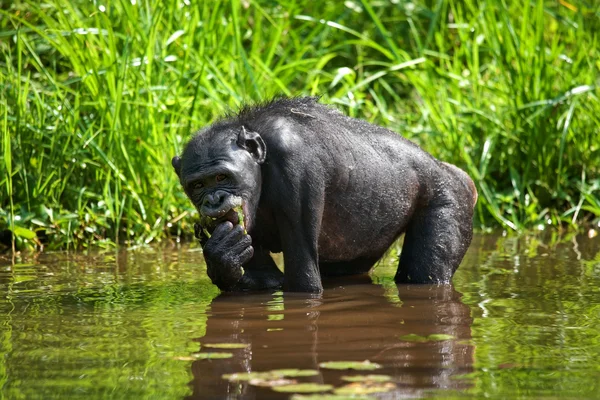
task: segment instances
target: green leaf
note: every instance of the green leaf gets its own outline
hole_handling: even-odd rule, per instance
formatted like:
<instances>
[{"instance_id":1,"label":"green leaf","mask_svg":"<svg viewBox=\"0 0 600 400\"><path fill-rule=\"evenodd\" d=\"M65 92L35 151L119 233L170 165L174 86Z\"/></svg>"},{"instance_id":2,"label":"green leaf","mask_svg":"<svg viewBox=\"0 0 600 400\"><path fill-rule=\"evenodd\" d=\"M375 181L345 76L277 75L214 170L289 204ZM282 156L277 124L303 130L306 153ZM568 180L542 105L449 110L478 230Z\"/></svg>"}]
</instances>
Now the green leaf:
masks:
<instances>
[{"instance_id":1,"label":"green leaf","mask_svg":"<svg viewBox=\"0 0 600 400\"><path fill-rule=\"evenodd\" d=\"M362 362L352 361L340 361L324 362L319 364L320 368L330 369L343 370L347 369L362 370L372 370L381 368L381 365L376 363L372 363L368 360Z\"/></svg>"},{"instance_id":2,"label":"green leaf","mask_svg":"<svg viewBox=\"0 0 600 400\"><path fill-rule=\"evenodd\" d=\"M388 392L395 389L396 385L390 382L355 382L335 389L334 392L336 394L348 395L359 394L357 395L366 394L381 393Z\"/></svg>"},{"instance_id":3,"label":"green leaf","mask_svg":"<svg viewBox=\"0 0 600 400\"><path fill-rule=\"evenodd\" d=\"M451 335L445 334L432 334L428 336L423 336L415 334L410 334L399 337L401 340L406 341L418 342L439 341L455 339L455 337Z\"/></svg>"},{"instance_id":4,"label":"green leaf","mask_svg":"<svg viewBox=\"0 0 600 400\"><path fill-rule=\"evenodd\" d=\"M274 376L267 372L239 372L241 373L226 374L222 375L222 378L229 381L234 382L248 381L254 379L268 379Z\"/></svg>"},{"instance_id":5,"label":"green leaf","mask_svg":"<svg viewBox=\"0 0 600 400\"><path fill-rule=\"evenodd\" d=\"M391 380L391 377L387 375L354 375L352 376L343 376L340 378L344 381L351 382L386 382Z\"/></svg>"},{"instance_id":6,"label":"green leaf","mask_svg":"<svg viewBox=\"0 0 600 400\"><path fill-rule=\"evenodd\" d=\"M427 339L431 341L436 341L451 340L456 338L452 335L446 334L432 334L428 336Z\"/></svg>"},{"instance_id":7,"label":"green leaf","mask_svg":"<svg viewBox=\"0 0 600 400\"><path fill-rule=\"evenodd\" d=\"M279 378L275 379L251 379L249 382L251 385L261 387L270 387L272 388L277 386L290 385L297 384L297 381L295 380L286 379L282 378Z\"/></svg>"},{"instance_id":8,"label":"green leaf","mask_svg":"<svg viewBox=\"0 0 600 400\"><path fill-rule=\"evenodd\" d=\"M314 394L308 395L296 394L291 397L291 400L375 400L375 398L370 396L350 395L328 394Z\"/></svg>"},{"instance_id":9,"label":"green leaf","mask_svg":"<svg viewBox=\"0 0 600 400\"><path fill-rule=\"evenodd\" d=\"M15 236L26 239L31 240L37 237L35 232L25 228L19 227L14 227L13 232Z\"/></svg>"},{"instance_id":10,"label":"green leaf","mask_svg":"<svg viewBox=\"0 0 600 400\"><path fill-rule=\"evenodd\" d=\"M243 349L249 347L249 344L243 343L203 343L202 346L204 347L222 349Z\"/></svg>"},{"instance_id":11,"label":"green leaf","mask_svg":"<svg viewBox=\"0 0 600 400\"><path fill-rule=\"evenodd\" d=\"M319 371L310 369L279 369L275 370L272 370L271 373L281 376L288 377L300 377L315 376L319 374Z\"/></svg>"},{"instance_id":12,"label":"green leaf","mask_svg":"<svg viewBox=\"0 0 600 400\"><path fill-rule=\"evenodd\" d=\"M273 387L273 390L278 392L291 393L295 392L300 393L308 393L329 391L329 390L333 389L333 386L328 384L303 383L298 384L288 385Z\"/></svg>"},{"instance_id":13,"label":"green leaf","mask_svg":"<svg viewBox=\"0 0 600 400\"><path fill-rule=\"evenodd\" d=\"M224 359L233 357L233 353L223 352L208 352L204 353L194 353L192 356L196 359Z\"/></svg>"},{"instance_id":14,"label":"green leaf","mask_svg":"<svg viewBox=\"0 0 600 400\"><path fill-rule=\"evenodd\" d=\"M233 382L236 381L249 381L254 379L265 380L270 380L293 377L305 377L318 375L319 371L315 370L305 369L306 370L294 369L278 369L274 370L261 372L243 372L223 375L222 378Z\"/></svg>"}]
</instances>

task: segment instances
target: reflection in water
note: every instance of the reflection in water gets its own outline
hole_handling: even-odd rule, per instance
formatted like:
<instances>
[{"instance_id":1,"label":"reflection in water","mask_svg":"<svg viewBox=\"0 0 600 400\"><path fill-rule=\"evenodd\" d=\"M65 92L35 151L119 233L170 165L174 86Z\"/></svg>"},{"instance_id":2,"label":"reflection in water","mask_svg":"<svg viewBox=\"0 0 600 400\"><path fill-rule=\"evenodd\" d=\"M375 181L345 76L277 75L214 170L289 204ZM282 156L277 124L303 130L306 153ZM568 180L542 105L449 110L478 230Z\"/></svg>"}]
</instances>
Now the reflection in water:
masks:
<instances>
[{"instance_id":1,"label":"reflection in water","mask_svg":"<svg viewBox=\"0 0 600 400\"><path fill-rule=\"evenodd\" d=\"M466 387L466 382L451 377L471 372L474 348L468 341L471 337L471 324L470 309L460 301L460 295L452 286L408 285L374 285L369 282L345 282L340 285L339 279L336 286L327 288L320 300L301 294L223 295L213 300L209 312L206 335L199 340L201 344L230 342L251 344L247 349L233 351L234 357L227 360L210 361L200 360L193 363L193 399L236 398L283 398L269 389L259 388L243 383L231 383L221 378L223 374L238 372L255 372L283 368L319 369L319 363L329 361L359 361L368 360L384 365L375 373L390 375L399 388L386 396L414 395L424 389L461 389ZM341 386L340 376L353 373L321 369L319 376L304 380ZM403 340L402 336L416 334L425 337L432 334L449 334L454 339L419 342ZM401 299L401 305L389 298Z\"/></svg>"},{"instance_id":2,"label":"reflection in water","mask_svg":"<svg viewBox=\"0 0 600 400\"><path fill-rule=\"evenodd\" d=\"M292 368L318 369L320 375L297 379L341 386L341 376L373 373L319 369L321 361L371 361L384 366L374 373L391 375L397 391L376 398L394 398L431 396L445 398L600 398L600 237L572 236L564 238L552 233L545 236L514 238L476 236L451 286L397 286L390 280L398 260L395 250L372 273L373 284L366 277L325 282L326 291L320 299L298 294L220 295L206 275L198 248L155 249L84 254L46 253L30 259L0 259L0 399L30 399L245 398L255 399L290 398L274 391L221 380L224 373ZM232 359L191 360L192 353L209 351L203 343L242 342L250 344L246 349L232 350ZM414 341L432 334L444 334L443 340Z\"/></svg>"}]
</instances>

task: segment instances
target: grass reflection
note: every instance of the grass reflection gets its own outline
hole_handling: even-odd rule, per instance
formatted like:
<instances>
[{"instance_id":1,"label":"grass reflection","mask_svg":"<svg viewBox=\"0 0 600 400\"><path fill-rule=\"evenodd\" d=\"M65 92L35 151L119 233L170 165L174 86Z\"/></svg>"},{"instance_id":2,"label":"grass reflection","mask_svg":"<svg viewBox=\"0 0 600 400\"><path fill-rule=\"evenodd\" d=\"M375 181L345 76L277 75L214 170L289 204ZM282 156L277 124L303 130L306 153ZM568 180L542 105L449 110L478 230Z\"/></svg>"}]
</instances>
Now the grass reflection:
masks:
<instances>
[{"instance_id":1,"label":"grass reflection","mask_svg":"<svg viewBox=\"0 0 600 400\"><path fill-rule=\"evenodd\" d=\"M140 250L133 252L75 254L47 253L34 260L17 260L0 266L0 398L16 399L55 398L200 398L208 393L256 394L262 399L282 397L268 388L250 389L244 385L228 383L219 377L224 373L270 370L274 368L308 368L320 370L319 383L343 385L342 377L319 369L320 361L376 361L397 387L395 394L444 398L528 398L553 397L594 398L599 391L600 351L600 237L550 235L530 237L477 236L454 280L454 287L396 285L392 279L401 246L394 247L367 279L340 279L327 283L323 298L308 298L295 294L275 293L220 296L206 275L200 252L190 248ZM193 356L206 343L242 343L248 348L231 350L232 358L199 360ZM405 340L401 338L441 338L445 340Z\"/></svg>"},{"instance_id":2,"label":"grass reflection","mask_svg":"<svg viewBox=\"0 0 600 400\"><path fill-rule=\"evenodd\" d=\"M0 275L0 282L7 294L0 302L2 321L2 353L8 356L0 358L0 379L3 396L11 399L30 398L98 398L181 397L189 392L190 371L175 356L189 353L197 347L191 338L204 335L208 308L218 291L205 277L204 266L182 251L174 264L157 262L156 254L118 255L96 269L98 256L86 262L79 256L59 261L50 254L48 260L42 259L33 272L19 268ZM20 280L20 274L27 274L28 280ZM37 282L38 288L34 287L27 282Z\"/></svg>"}]
</instances>

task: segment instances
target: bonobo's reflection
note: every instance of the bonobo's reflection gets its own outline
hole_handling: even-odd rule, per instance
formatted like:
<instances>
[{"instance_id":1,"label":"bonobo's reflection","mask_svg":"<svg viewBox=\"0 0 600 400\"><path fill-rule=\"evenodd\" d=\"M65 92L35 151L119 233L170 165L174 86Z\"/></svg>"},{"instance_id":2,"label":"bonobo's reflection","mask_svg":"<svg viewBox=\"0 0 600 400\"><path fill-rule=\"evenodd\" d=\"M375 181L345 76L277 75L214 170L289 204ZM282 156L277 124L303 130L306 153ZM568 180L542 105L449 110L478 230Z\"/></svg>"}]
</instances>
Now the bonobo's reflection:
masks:
<instances>
[{"instance_id":1,"label":"bonobo's reflection","mask_svg":"<svg viewBox=\"0 0 600 400\"><path fill-rule=\"evenodd\" d=\"M398 388L383 398L394 398L401 394L414 395L425 389L460 389L469 384L451 377L471 372L474 349L468 342L471 336L471 322L470 309L460 301L460 295L452 286L408 285L374 285L368 282L346 281L342 285L337 277L336 285L326 289L320 299L298 294L221 295L214 300L209 311L206 335L198 340L203 343L241 342L250 344L246 350L233 350L234 358L219 360L200 360L193 363L193 399L218 399L222 398L247 399L286 398L290 396L245 384L231 383L221 378L224 373L262 371L284 368L319 369L318 363L329 361L359 361L368 360L384 365L374 373L391 375ZM319 376L304 380L341 386L340 376L356 374L352 371L336 371L321 369ZM452 335L452 340L410 341L401 338L409 333L425 337L432 334Z\"/></svg>"}]
</instances>

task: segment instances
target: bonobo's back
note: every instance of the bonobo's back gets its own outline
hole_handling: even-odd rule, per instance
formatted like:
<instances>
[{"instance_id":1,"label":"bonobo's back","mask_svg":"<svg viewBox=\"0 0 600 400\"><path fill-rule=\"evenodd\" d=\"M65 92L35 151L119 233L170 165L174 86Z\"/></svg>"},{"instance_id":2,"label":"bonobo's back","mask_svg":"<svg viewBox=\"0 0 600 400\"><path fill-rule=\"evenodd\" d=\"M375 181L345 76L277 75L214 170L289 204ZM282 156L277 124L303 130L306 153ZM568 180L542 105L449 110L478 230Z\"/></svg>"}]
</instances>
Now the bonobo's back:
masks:
<instances>
[{"instance_id":1,"label":"bonobo's back","mask_svg":"<svg viewBox=\"0 0 600 400\"><path fill-rule=\"evenodd\" d=\"M244 106L236 113L230 113L213 125L211 130L217 132L229 127L237 130L241 125L258 132L272 145L276 145L281 136L291 132L314 146L313 150L323 149L323 157L331 157L351 153L355 159L365 157L372 161L373 155L367 148L371 149L380 158L385 158L394 164L408 162L415 157L419 158L419 163L425 162L429 163L437 161L417 145L395 132L359 119L349 117L333 107L318 103L319 97L297 97L287 98L283 97L257 104ZM400 158L399 151L403 153Z\"/></svg>"},{"instance_id":2,"label":"bonobo's back","mask_svg":"<svg viewBox=\"0 0 600 400\"><path fill-rule=\"evenodd\" d=\"M187 146L181 158L174 157L172 163L189 197L202 214L216 221L201 226L200 234L210 227L203 249L210 278L225 291L275 287L282 279L268 252L284 251L284 290L319 292L322 288L319 274L339 275L365 273L402 233L406 233L399 267L394 278L398 282L431 283L448 283L471 241L473 205L476 198L473 184L469 177L457 168L438 161L416 145L390 130L344 115L335 109L319 104L314 97L280 99L241 109L239 113L226 117L197 134ZM241 203L241 213L233 207ZM242 230L248 226L248 235Z\"/></svg>"}]
</instances>

